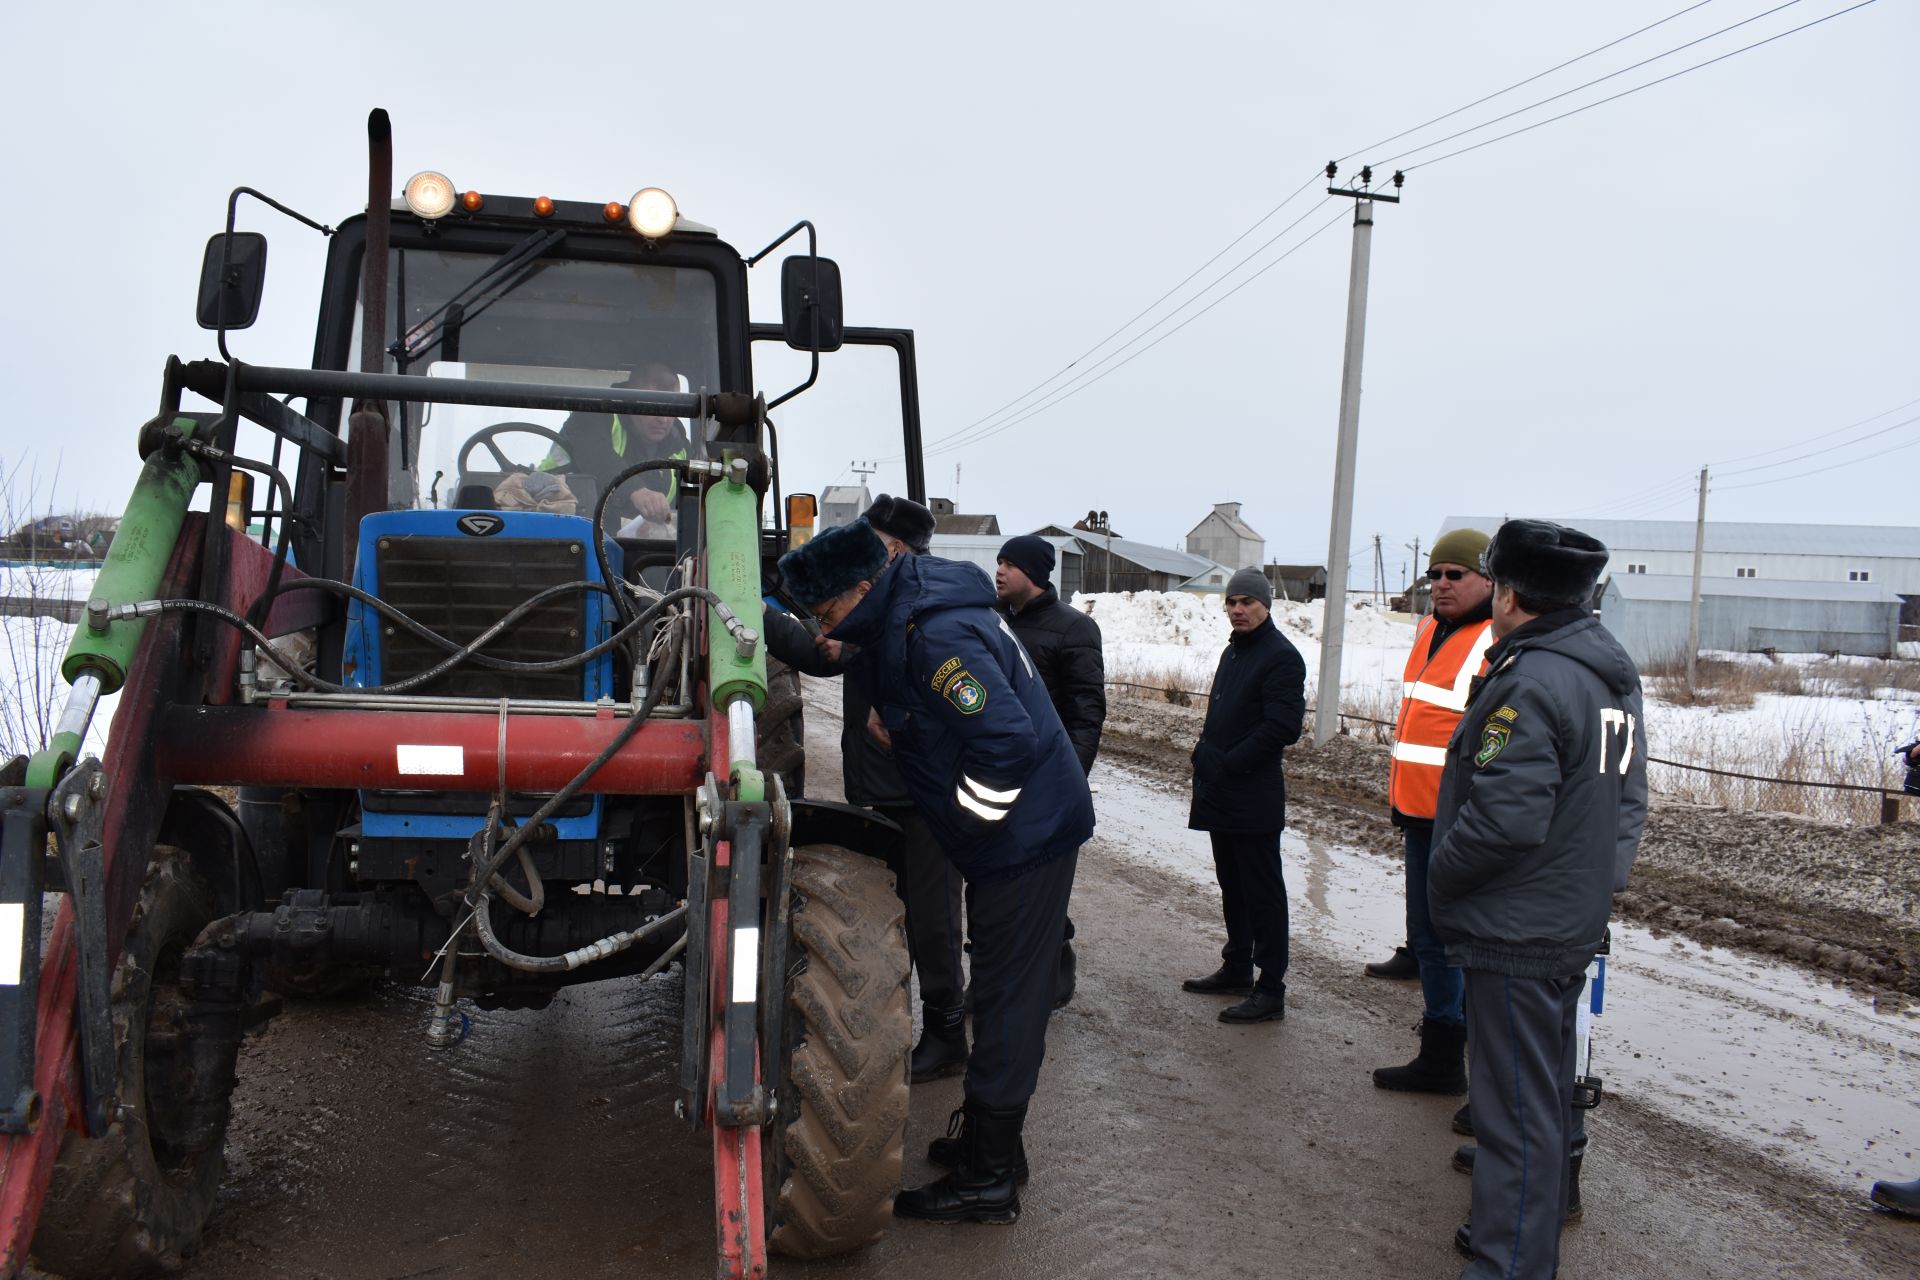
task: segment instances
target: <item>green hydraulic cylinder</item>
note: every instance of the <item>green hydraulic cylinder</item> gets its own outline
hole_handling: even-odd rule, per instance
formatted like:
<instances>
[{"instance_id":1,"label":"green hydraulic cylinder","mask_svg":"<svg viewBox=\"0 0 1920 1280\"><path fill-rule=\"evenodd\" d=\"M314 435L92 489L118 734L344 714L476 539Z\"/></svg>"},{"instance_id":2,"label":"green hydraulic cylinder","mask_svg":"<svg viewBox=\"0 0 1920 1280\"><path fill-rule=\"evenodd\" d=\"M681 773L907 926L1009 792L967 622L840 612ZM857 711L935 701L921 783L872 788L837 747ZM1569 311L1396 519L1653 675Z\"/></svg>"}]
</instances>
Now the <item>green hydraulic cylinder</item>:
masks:
<instances>
[{"instance_id":1,"label":"green hydraulic cylinder","mask_svg":"<svg viewBox=\"0 0 1920 1280\"><path fill-rule=\"evenodd\" d=\"M730 750L730 770L739 786L739 799L753 801L762 800L764 783L751 757L753 715L767 704L763 589L760 570L759 523L759 496L749 485L730 479L716 482L707 489L703 506L707 555L707 585L753 635L750 647L731 635L717 609L708 609L708 673L712 708L728 717L730 738L746 736Z\"/></svg>"},{"instance_id":2,"label":"green hydraulic cylinder","mask_svg":"<svg viewBox=\"0 0 1920 1280\"><path fill-rule=\"evenodd\" d=\"M101 620L105 606L145 601L157 597L183 525L188 504L202 477L198 461L184 454L157 449L146 461L92 591L86 617L77 628L61 665L61 674L74 688L49 746L34 756L29 767L29 786L51 786L78 755L97 699L118 691L123 686L148 621L143 618L106 622ZM195 421L181 416L172 425L188 434L199 428Z\"/></svg>"}]
</instances>

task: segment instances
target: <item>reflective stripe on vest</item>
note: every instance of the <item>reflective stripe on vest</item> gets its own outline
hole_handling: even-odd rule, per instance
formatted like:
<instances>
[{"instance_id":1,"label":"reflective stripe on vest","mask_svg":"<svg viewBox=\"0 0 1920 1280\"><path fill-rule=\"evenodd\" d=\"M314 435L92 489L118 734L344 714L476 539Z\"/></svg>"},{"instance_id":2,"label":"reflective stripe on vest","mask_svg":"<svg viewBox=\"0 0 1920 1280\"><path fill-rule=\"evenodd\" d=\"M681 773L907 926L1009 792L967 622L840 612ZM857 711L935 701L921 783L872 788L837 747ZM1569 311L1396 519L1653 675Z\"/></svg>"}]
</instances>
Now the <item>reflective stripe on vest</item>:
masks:
<instances>
[{"instance_id":1,"label":"reflective stripe on vest","mask_svg":"<svg viewBox=\"0 0 1920 1280\"><path fill-rule=\"evenodd\" d=\"M1466 707L1473 679L1484 667L1485 654L1494 641L1490 621L1467 624L1453 631L1433 654L1428 652L1437 622L1431 617L1424 621L1410 653L1403 676L1403 693L1390 766L1389 797L1393 808L1409 817L1432 818L1436 814L1441 774L1447 758L1447 745Z\"/></svg>"}]
</instances>

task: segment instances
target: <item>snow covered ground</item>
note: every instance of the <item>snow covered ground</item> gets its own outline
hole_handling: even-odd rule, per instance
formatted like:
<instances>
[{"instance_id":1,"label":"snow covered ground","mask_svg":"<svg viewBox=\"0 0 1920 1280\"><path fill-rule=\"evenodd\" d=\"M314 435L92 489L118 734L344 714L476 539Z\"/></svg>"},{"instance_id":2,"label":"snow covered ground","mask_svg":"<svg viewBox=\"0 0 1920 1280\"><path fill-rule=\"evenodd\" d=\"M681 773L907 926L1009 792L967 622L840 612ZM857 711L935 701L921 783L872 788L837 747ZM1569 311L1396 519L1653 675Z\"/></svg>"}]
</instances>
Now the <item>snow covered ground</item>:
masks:
<instances>
[{"instance_id":1,"label":"snow covered ground","mask_svg":"<svg viewBox=\"0 0 1920 1280\"><path fill-rule=\"evenodd\" d=\"M1892 751L1920 736L1920 694L1911 689L1878 688L1873 696L1857 696L1858 672L1878 664L1813 655L1782 655L1781 662L1795 668L1806 693L1756 693L1748 704L1682 705L1651 693L1646 704L1650 744L1654 757L1744 772L1898 786ZM1076 594L1072 605L1089 613L1102 628L1110 674L1116 679L1205 691L1230 630L1220 601L1182 593ZM1404 661L1413 641L1414 625L1405 615L1385 615L1365 600L1349 600L1342 676L1343 706L1360 714L1391 719L1396 713ZM1317 685L1325 602L1275 604L1274 620L1306 659L1310 695ZM1702 789L1703 776L1675 769L1656 770L1655 786L1705 799L1721 798L1723 793ZM1772 665L1764 655L1708 654L1710 658L1759 666Z\"/></svg>"},{"instance_id":2,"label":"snow covered ground","mask_svg":"<svg viewBox=\"0 0 1920 1280\"><path fill-rule=\"evenodd\" d=\"M1745 705L1683 705L1650 695L1647 712L1652 751L1656 757L1740 771L1898 786L1892 751L1920 735L1920 691L1885 687L1859 697L1861 683L1849 660L1786 654L1780 661L1797 669L1805 693L1759 692ZM1076 594L1071 603L1091 615L1102 628L1111 678L1205 691L1230 630L1219 599L1174 592ZM6 650L0 659L0 749L22 750L36 725L57 714L66 692L56 672L72 626L47 617L7 617L0 620ZM1402 669L1415 629L1405 615L1386 615L1365 599L1349 600L1342 679L1342 705L1351 712L1391 720L1397 711ZM93 585L95 570L0 567L0 598L84 599ZM1309 694L1316 688L1324 627L1324 602L1281 602L1274 609L1275 620L1307 663ZM1744 799L1700 789L1701 774L1656 770L1655 786L1708 800ZM1767 666L1763 655L1709 654L1726 662ZM103 745L111 704L96 717L94 747Z\"/></svg>"}]
</instances>

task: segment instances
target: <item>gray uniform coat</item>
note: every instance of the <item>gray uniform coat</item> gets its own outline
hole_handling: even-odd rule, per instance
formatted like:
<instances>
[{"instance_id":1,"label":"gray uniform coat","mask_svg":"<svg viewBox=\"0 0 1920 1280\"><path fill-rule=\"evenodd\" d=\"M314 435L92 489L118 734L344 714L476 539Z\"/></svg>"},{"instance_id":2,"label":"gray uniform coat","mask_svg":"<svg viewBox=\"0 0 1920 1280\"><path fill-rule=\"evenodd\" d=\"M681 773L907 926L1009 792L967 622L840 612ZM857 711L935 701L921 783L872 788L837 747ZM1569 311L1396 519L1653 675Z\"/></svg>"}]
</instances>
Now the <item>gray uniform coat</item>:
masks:
<instances>
[{"instance_id":1,"label":"gray uniform coat","mask_svg":"<svg viewBox=\"0 0 1920 1280\"><path fill-rule=\"evenodd\" d=\"M1647 814L1646 738L1638 671L1616 641L1585 610L1564 610L1529 621L1495 645L1452 739L1440 791L1428 883L1431 918L1452 964L1522 977L1559 977L1583 972L1602 942L1614 892L1624 888Z\"/></svg>"}]
</instances>

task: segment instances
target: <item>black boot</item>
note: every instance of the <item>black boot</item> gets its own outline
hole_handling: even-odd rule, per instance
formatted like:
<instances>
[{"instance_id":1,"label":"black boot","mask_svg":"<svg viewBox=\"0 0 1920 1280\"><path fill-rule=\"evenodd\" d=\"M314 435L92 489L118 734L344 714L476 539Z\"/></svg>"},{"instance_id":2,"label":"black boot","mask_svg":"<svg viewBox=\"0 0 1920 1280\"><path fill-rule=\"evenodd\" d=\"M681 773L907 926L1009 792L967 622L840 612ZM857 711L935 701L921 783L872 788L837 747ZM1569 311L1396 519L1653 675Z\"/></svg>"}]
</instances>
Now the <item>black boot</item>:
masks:
<instances>
[{"instance_id":1,"label":"black boot","mask_svg":"<svg viewBox=\"0 0 1920 1280\"><path fill-rule=\"evenodd\" d=\"M1076 988L1077 965L1076 956L1070 942L1063 942L1060 953L1057 971L1053 1005L1053 1009L1057 1010L1067 1005L1073 998Z\"/></svg>"},{"instance_id":2,"label":"black boot","mask_svg":"<svg viewBox=\"0 0 1920 1280\"><path fill-rule=\"evenodd\" d=\"M1451 1159L1450 1164L1453 1170L1470 1175L1473 1171L1478 1147L1472 1143L1465 1143L1458 1146Z\"/></svg>"},{"instance_id":3,"label":"black boot","mask_svg":"<svg viewBox=\"0 0 1920 1280\"><path fill-rule=\"evenodd\" d=\"M1463 1104L1452 1117L1451 1126L1455 1133L1468 1137L1475 1137L1470 1114L1470 1104Z\"/></svg>"},{"instance_id":4,"label":"black boot","mask_svg":"<svg viewBox=\"0 0 1920 1280\"><path fill-rule=\"evenodd\" d=\"M1920 1178L1911 1181L1898 1183L1887 1180L1876 1181L1871 1188L1870 1197L1873 1203L1903 1216L1920 1217Z\"/></svg>"},{"instance_id":5,"label":"black boot","mask_svg":"<svg viewBox=\"0 0 1920 1280\"><path fill-rule=\"evenodd\" d=\"M1465 1065L1466 1029L1464 1025L1424 1019L1420 1025L1421 1046L1418 1055L1405 1067L1386 1067L1373 1070L1373 1079L1376 1086L1386 1090L1459 1095L1467 1091L1467 1078Z\"/></svg>"},{"instance_id":6,"label":"black boot","mask_svg":"<svg viewBox=\"0 0 1920 1280\"><path fill-rule=\"evenodd\" d=\"M931 1140L927 1150L927 1159L937 1166L952 1170L958 1165L963 1149L959 1135L964 1121L964 1107L951 1112L947 1136ZM1024 1143L1022 1138L1016 1146L1015 1181L1023 1185L1029 1179L1029 1170L1024 1150Z\"/></svg>"},{"instance_id":7,"label":"black boot","mask_svg":"<svg viewBox=\"0 0 1920 1280\"><path fill-rule=\"evenodd\" d=\"M1418 977L1418 963L1407 946L1397 946L1392 957L1384 962L1369 962L1363 968L1367 976L1390 979L1412 979Z\"/></svg>"},{"instance_id":8,"label":"black boot","mask_svg":"<svg viewBox=\"0 0 1920 1280\"><path fill-rule=\"evenodd\" d=\"M965 1027L965 1010L961 1007L945 1009L927 1005L923 1007L923 1033L910 1058L909 1077L911 1083L918 1084L964 1072L968 1055Z\"/></svg>"},{"instance_id":9,"label":"black boot","mask_svg":"<svg viewBox=\"0 0 1920 1280\"><path fill-rule=\"evenodd\" d=\"M1181 985L1184 990L1195 993L1247 996L1253 992L1254 976L1251 968L1243 973L1234 971L1224 964L1204 977L1185 979Z\"/></svg>"},{"instance_id":10,"label":"black boot","mask_svg":"<svg viewBox=\"0 0 1920 1280\"><path fill-rule=\"evenodd\" d=\"M1020 1209L1015 1175L1022 1150L1021 1135L1026 1108L1003 1111L990 1110L969 1099L964 1105L959 1142L959 1159L952 1172L932 1183L900 1192L894 1200L895 1217L930 1221L1010 1224L1017 1220Z\"/></svg>"}]
</instances>

